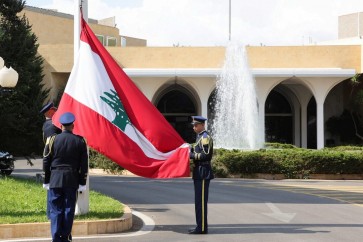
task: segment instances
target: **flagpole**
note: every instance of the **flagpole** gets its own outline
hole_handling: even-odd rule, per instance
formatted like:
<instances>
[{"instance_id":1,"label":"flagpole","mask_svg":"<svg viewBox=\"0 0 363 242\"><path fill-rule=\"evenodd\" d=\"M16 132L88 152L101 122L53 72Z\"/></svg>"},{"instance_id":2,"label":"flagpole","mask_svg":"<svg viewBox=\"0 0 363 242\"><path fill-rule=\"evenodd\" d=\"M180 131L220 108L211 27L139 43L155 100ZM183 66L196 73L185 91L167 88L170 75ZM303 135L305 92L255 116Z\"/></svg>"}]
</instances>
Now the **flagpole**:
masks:
<instances>
[{"instance_id":1,"label":"flagpole","mask_svg":"<svg viewBox=\"0 0 363 242\"><path fill-rule=\"evenodd\" d=\"M74 0L74 61L73 63L75 64L77 56L78 56L78 52L80 44L80 12L81 0Z\"/></svg>"},{"instance_id":2,"label":"flagpole","mask_svg":"<svg viewBox=\"0 0 363 242\"><path fill-rule=\"evenodd\" d=\"M82 14L83 18L87 23L88 21L88 0L74 0L74 63L75 65L77 59L80 45L81 23L81 18L80 9L82 10ZM75 210L75 214L78 215L83 214L87 214L89 211L89 174L88 174L86 183L87 189L81 193L78 193L78 196ZM89 164L88 167L89 169Z\"/></svg>"},{"instance_id":3,"label":"flagpole","mask_svg":"<svg viewBox=\"0 0 363 242\"><path fill-rule=\"evenodd\" d=\"M231 41L231 0L229 0L229 41Z\"/></svg>"},{"instance_id":4,"label":"flagpole","mask_svg":"<svg viewBox=\"0 0 363 242\"><path fill-rule=\"evenodd\" d=\"M75 62L77 57L80 44L81 23L80 20L81 19L80 8L82 5L82 14L85 21L88 22L88 0L74 0L74 64Z\"/></svg>"}]
</instances>

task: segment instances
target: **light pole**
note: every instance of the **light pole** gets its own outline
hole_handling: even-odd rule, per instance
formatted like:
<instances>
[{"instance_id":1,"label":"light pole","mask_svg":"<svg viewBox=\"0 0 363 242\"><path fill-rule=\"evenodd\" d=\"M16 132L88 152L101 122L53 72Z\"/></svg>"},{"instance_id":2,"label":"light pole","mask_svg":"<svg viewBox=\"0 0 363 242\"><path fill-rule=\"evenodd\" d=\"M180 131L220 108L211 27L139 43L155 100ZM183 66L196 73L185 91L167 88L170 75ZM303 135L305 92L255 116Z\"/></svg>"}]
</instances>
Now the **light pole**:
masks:
<instances>
[{"instance_id":1,"label":"light pole","mask_svg":"<svg viewBox=\"0 0 363 242\"><path fill-rule=\"evenodd\" d=\"M19 75L18 74L12 67L8 68L5 66L4 65L4 61L2 57L0 57L0 89L1 93L4 92L8 91L8 88L14 88L16 85L17 84Z\"/></svg>"}]
</instances>

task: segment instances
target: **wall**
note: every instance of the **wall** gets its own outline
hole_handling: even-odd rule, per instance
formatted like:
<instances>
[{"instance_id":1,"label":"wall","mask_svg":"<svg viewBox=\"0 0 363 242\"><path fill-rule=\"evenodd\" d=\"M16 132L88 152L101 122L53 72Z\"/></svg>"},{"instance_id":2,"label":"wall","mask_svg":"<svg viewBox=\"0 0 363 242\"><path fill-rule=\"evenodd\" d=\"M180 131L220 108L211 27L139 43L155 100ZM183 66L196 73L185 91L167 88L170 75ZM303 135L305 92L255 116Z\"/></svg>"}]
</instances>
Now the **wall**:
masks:
<instances>
[{"instance_id":1,"label":"wall","mask_svg":"<svg viewBox=\"0 0 363 242\"><path fill-rule=\"evenodd\" d=\"M255 68L339 68L354 69L358 72L361 72L361 46L294 46L290 47L248 47L248 52L250 67ZM222 68L225 56L225 47L128 47L123 48L107 48L111 54L123 67L130 68ZM73 45L41 45L38 52L50 59L49 61L55 67L67 67L64 71L70 71L72 65L73 53ZM62 52L61 58L58 58Z\"/></svg>"},{"instance_id":2,"label":"wall","mask_svg":"<svg viewBox=\"0 0 363 242\"><path fill-rule=\"evenodd\" d=\"M56 11L27 6L18 16L22 16L24 13L32 26L32 30L38 38L38 42L40 45L59 44L73 44L74 38L74 20L73 15L56 12ZM101 24L98 24L98 21L93 19L89 19L89 24L94 33L99 35L103 35L106 41L107 36L114 37L117 39L117 46L121 46L121 37L119 33L120 32L118 28ZM129 46L146 46L146 40L142 39L134 38L125 36L129 39L127 42Z\"/></svg>"},{"instance_id":3,"label":"wall","mask_svg":"<svg viewBox=\"0 0 363 242\"><path fill-rule=\"evenodd\" d=\"M345 45L343 46L336 45L338 46L287 46L249 47L247 48L248 52L250 66L253 68L339 68L354 69L358 72L361 72L361 58L360 53L362 47L358 45L352 46Z\"/></svg>"},{"instance_id":4,"label":"wall","mask_svg":"<svg viewBox=\"0 0 363 242\"><path fill-rule=\"evenodd\" d=\"M344 15L338 17L338 38L341 39L346 38L359 37L363 35L363 13L361 12L359 13L355 13Z\"/></svg>"}]
</instances>

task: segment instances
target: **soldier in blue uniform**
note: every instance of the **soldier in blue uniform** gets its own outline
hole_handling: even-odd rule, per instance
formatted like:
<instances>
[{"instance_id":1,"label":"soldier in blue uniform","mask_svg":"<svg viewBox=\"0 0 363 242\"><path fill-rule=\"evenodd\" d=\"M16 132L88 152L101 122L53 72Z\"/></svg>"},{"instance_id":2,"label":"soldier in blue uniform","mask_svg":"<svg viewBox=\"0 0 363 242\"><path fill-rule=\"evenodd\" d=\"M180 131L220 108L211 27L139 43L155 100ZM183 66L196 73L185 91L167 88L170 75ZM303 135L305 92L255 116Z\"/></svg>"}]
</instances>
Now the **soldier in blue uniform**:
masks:
<instances>
[{"instance_id":1,"label":"soldier in blue uniform","mask_svg":"<svg viewBox=\"0 0 363 242\"><path fill-rule=\"evenodd\" d=\"M44 105L40 111L41 114L45 114L44 115L46 119L44 123L43 124L42 130L43 132L43 140L45 144L47 138L55 134L58 134L62 132L61 130L52 123L52 118L57 109L52 102L50 102L45 105Z\"/></svg>"},{"instance_id":2,"label":"soldier in blue uniform","mask_svg":"<svg viewBox=\"0 0 363 242\"><path fill-rule=\"evenodd\" d=\"M207 119L201 116L192 116L193 120L192 124L194 132L197 134L196 143L191 147L190 154L190 158L194 164L192 176L194 183L195 200L196 228L189 230L189 234L208 234L207 208L209 189L210 180L214 178L211 166L211 161L213 153L213 141L211 137L205 129L205 122Z\"/></svg>"},{"instance_id":3,"label":"soldier in blue uniform","mask_svg":"<svg viewBox=\"0 0 363 242\"><path fill-rule=\"evenodd\" d=\"M52 119L53 116L57 110L58 109L54 106L53 102L48 102L50 103L45 104L40 111L41 114L44 114L45 118L45 122L44 122L42 127L43 139L44 145L46 142L47 138L53 135L58 134L62 132L61 129L60 129L53 124ZM46 208L46 214L48 219L50 219L49 204L49 192L47 192L47 198L46 203L47 201Z\"/></svg>"},{"instance_id":4,"label":"soldier in blue uniform","mask_svg":"<svg viewBox=\"0 0 363 242\"><path fill-rule=\"evenodd\" d=\"M52 136L47 139L44 151L43 165L43 169L45 176L43 187L49 191L49 199L52 241L57 242L72 241L71 232L74 218L77 195L77 191L84 191L86 188L86 184L88 169L88 159L86 142L83 137L76 135L72 133L74 126L75 116L68 112L61 115L59 120L62 125L62 133L57 135Z\"/></svg>"}]
</instances>

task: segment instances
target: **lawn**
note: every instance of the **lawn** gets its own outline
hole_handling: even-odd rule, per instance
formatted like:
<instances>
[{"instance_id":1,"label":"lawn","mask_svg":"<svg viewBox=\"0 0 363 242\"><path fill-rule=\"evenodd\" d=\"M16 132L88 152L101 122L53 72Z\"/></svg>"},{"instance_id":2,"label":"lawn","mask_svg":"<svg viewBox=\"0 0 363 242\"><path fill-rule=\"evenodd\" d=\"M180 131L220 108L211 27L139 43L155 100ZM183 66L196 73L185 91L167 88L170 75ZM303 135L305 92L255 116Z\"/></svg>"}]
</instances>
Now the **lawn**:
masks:
<instances>
[{"instance_id":1,"label":"lawn","mask_svg":"<svg viewBox=\"0 0 363 242\"><path fill-rule=\"evenodd\" d=\"M0 224L28 223L31 222L47 222L46 213L46 190L42 189L42 184L36 182L32 179L23 179L11 177L6 177L0 176L1 199L0 200ZM90 191L90 210L88 214L77 216L76 215L75 220L88 220L109 219L120 218L123 214L123 204L112 198L94 191Z\"/></svg>"}]
</instances>

